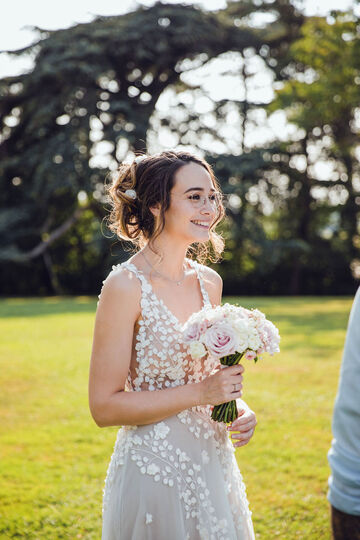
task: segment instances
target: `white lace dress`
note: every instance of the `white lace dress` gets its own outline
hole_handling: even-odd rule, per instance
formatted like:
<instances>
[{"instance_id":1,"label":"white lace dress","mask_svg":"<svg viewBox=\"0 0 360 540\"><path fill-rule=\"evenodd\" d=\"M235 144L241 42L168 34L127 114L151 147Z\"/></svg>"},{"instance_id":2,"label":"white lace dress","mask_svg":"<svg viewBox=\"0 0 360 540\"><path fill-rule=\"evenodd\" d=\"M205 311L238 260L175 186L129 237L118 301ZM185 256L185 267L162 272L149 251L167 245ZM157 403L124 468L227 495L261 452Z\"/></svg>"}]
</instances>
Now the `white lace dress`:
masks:
<instances>
[{"instance_id":1,"label":"white lace dress","mask_svg":"<svg viewBox=\"0 0 360 540\"><path fill-rule=\"evenodd\" d=\"M119 430L107 473L103 495L103 512L102 540L248 540L255 538L244 485L234 454L235 450L228 436L225 424L212 421L210 406L197 406L161 421L149 425L123 426ZM135 327L133 355L126 384L127 391L157 390L197 382L212 373L219 362L211 357L195 361L188 354L186 345L182 342L180 322L156 295L144 275L130 261L113 267L112 273L123 267L137 276L141 283L141 317ZM204 304L210 304L201 276L202 267L198 262L188 260L197 273Z\"/></svg>"}]
</instances>

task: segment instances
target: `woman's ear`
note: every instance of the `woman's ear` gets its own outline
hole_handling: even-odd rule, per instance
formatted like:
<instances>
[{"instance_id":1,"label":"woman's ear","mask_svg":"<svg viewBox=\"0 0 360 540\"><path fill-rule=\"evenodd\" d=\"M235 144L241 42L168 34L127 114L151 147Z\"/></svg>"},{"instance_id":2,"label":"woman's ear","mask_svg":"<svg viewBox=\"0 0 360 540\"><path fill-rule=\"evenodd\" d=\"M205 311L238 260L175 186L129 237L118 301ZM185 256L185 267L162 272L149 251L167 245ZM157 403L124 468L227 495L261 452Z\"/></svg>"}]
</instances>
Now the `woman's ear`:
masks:
<instances>
[{"instance_id":1,"label":"woman's ear","mask_svg":"<svg viewBox=\"0 0 360 540\"><path fill-rule=\"evenodd\" d=\"M160 215L161 208L160 203L156 203L156 205L149 207L149 208L151 212L155 218L158 218Z\"/></svg>"}]
</instances>

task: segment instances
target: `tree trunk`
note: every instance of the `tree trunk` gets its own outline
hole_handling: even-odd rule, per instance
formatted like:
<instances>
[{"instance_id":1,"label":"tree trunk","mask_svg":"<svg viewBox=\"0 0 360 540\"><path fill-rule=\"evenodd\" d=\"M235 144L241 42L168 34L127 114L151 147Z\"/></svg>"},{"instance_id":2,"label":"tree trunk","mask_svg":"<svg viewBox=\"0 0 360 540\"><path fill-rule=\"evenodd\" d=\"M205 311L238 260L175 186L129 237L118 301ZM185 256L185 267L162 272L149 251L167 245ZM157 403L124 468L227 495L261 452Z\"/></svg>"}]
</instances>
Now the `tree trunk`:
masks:
<instances>
[{"instance_id":1,"label":"tree trunk","mask_svg":"<svg viewBox=\"0 0 360 540\"><path fill-rule=\"evenodd\" d=\"M57 276L54 270L51 257L49 252L47 249L43 254L43 258L47 272L48 272L49 280L52 288L52 292L56 295L61 295L63 291L61 287Z\"/></svg>"},{"instance_id":2,"label":"tree trunk","mask_svg":"<svg viewBox=\"0 0 360 540\"><path fill-rule=\"evenodd\" d=\"M302 272L303 268L299 258L295 258L290 279L289 286L289 293L292 295L299 295L301 287L301 282Z\"/></svg>"},{"instance_id":3,"label":"tree trunk","mask_svg":"<svg viewBox=\"0 0 360 540\"><path fill-rule=\"evenodd\" d=\"M351 258L358 256L358 250L354 243L354 239L358 232L358 216L359 208L355 201L356 195L353 184L353 163L352 158L348 153L342 157L345 165L348 178L347 184L348 198L342 209L342 217L343 229L348 233L348 243L349 253Z\"/></svg>"},{"instance_id":4,"label":"tree trunk","mask_svg":"<svg viewBox=\"0 0 360 540\"><path fill-rule=\"evenodd\" d=\"M301 210L298 228L297 238L308 244L310 236L311 206L310 205L312 200L311 193L312 180L308 174L308 166L303 177L303 180L301 192L301 197L299 197L299 203L301 206ZM289 285L289 293L292 295L299 295L302 291L302 278L304 267L300 251L297 257L295 254ZM303 152L306 157L308 164L307 145L308 137L306 136L303 140Z\"/></svg>"}]
</instances>

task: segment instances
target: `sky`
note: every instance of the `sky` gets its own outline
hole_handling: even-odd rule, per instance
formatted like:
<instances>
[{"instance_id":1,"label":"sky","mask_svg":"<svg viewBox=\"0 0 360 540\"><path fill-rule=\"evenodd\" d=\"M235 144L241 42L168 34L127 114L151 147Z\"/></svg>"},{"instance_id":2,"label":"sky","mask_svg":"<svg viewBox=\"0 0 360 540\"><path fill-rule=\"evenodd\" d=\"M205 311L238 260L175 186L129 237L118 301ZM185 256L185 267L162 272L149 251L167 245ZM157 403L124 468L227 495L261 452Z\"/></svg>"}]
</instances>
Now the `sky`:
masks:
<instances>
[{"instance_id":1,"label":"sky","mask_svg":"<svg viewBox=\"0 0 360 540\"><path fill-rule=\"evenodd\" d=\"M152 6L155 0L76 0L63 0L59 2L50 2L46 0L31 0L31 2L18 2L7 2L0 19L0 51L15 50L26 46L37 39L37 34L29 27L36 26L45 29L53 29L66 28L77 23L91 22L98 15L118 15L133 10L139 5ZM227 67L239 70L239 60L233 59L226 55L220 59L213 59L206 68L199 71L192 69L190 82L200 83L212 99L240 99L243 91L239 77L228 78L225 85L223 73ZM276 136L285 140L294 129L286 121L285 114L281 111L267 119L260 117L254 120L260 127L251 129L244 142L251 147L255 143L262 144ZM253 101L265 103L271 101L273 94L272 80L269 73L256 63L256 59L251 67L255 74L250 83L251 87L248 96ZM308 15L327 15L331 9L340 9L344 10L353 5L353 0L292 0ZM2 52L0 56L0 78L24 72L31 68L32 62L30 58L17 58ZM195 1L185 0L163 0L163 3L174 4L187 4L198 5L207 10L215 10L225 8L226 0L199 0ZM174 107L176 97L168 88L157 102L157 110L165 112ZM171 134L163 130L154 144L164 146L176 145L176 140L171 140ZM239 147L238 137L229 123L228 130L225 134L228 141L234 140L234 154ZM206 98L196 104L195 110L200 113L206 112ZM221 147L212 149L221 153ZM208 149L212 150L210 143Z\"/></svg>"},{"instance_id":2,"label":"sky","mask_svg":"<svg viewBox=\"0 0 360 540\"><path fill-rule=\"evenodd\" d=\"M154 4L156 0L139 0L138 3L134 0L71 0L63 0L59 2L50 2L46 0L31 0L31 2L7 2L0 19L0 51L17 49L26 46L35 40L36 34L29 27L36 26L46 29L66 28L76 23L89 22L97 15L119 15L135 8L137 4L149 6ZM345 9L352 4L352 0L297 0L298 5L302 5L306 15L321 14L326 14L332 9ZM16 74L31 66L31 59L16 59L5 54L0 54L0 77ZM225 0L199 0L195 2L188 0L164 0L164 3L175 4L181 3L198 5L209 10L215 10L224 8L226 4Z\"/></svg>"}]
</instances>

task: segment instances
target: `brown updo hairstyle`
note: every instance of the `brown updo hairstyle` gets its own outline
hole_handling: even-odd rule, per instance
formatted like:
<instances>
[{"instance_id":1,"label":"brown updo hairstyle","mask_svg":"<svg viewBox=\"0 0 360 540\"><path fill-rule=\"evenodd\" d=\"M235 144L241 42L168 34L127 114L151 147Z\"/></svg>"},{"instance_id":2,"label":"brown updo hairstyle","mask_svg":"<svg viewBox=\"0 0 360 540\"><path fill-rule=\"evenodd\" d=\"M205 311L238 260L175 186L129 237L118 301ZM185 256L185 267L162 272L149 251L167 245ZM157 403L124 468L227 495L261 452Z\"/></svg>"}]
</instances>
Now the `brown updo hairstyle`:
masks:
<instances>
[{"instance_id":1,"label":"brown updo hairstyle","mask_svg":"<svg viewBox=\"0 0 360 540\"><path fill-rule=\"evenodd\" d=\"M163 230L165 223L165 213L170 205L170 192L174 185L174 177L177 170L181 167L191 162L203 166L209 174L216 190L221 192L220 187L211 167L205 160L185 151L164 151L158 154L137 156L131 164L127 163L122 163L107 188L107 191L111 206L111 210L108 220L108 226L120 239L132 242L139 250L148 243L150 248L153 241ZM210 228L210 238L208 243L194 243L189 250L202 262L207 258L214 262L218 260L224 248L224 242L221 236L215 232L215 228L225 215L224 206L220 204L215 218ZM160 218L156 220L150 209L158 204L160 205ZM136 199L131 197L132 192L126 194L127 189L136 191Z\"/></svg>"}]
</instances>

